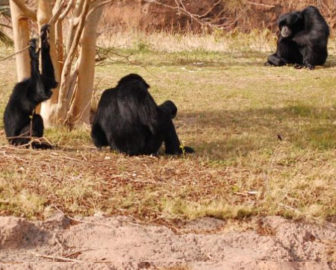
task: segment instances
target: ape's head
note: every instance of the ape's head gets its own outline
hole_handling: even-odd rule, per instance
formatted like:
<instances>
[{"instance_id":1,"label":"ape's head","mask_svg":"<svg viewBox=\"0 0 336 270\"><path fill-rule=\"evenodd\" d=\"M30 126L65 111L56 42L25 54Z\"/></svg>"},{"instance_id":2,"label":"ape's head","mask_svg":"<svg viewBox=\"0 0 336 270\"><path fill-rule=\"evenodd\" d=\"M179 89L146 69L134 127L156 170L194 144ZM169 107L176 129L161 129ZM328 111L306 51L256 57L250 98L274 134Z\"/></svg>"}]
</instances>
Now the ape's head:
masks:
<instances>
[{"instance_id":1,"label":"ape's head","mask_svg":"<svg viewBox=\"0 0 336 270\"><path fill-rule=\"evenodd\" d=\"M129 74L120 79L118 83L118 86L122 86L126 84L131 82L135 82L143 84L146 87L144 88L148 88L150 87L147 83L140 75L131 73L132 74Z\"/></svg>"},{"instance_id":2,"label":"ape's head","mask_svg":"<svg viewBox=\"0 0 336 270\"><path fill-rule=\"evenodd\" d=\"M176 106L172 101L168 100L166 101L162 104L159 106L161 110L162 110L169 115L170 115L171 119L175 118L175 117L177 113L177 108Z\"/></svg>"},{"instance_id":3,"label":"ape's head","mask_svg":"<svg viewBox=\"0 0 336 270\"><path fill-rule=\"evenodd\" d=\"M281 15L278 21L279 31L280 29L280 35L284 38L290 38L294 36L295 34L304 29L304 20L303 16L301 12L297 11L297 12L286 13L286 14Z\"/></svg>"}]
</instances>

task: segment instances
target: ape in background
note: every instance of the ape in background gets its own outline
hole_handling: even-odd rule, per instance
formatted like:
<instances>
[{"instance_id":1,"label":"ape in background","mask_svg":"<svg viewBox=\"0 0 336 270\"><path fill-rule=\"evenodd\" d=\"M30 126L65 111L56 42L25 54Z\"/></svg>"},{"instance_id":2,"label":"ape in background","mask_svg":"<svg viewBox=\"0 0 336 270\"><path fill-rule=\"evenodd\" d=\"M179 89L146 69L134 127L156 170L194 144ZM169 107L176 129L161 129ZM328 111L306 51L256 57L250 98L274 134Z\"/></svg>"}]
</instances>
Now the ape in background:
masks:
<instances>
[{"instance_id":1,"label":"ape in background","mask_svg":"<svg viewBox=\"0 0 336 270\"><path fill-rule=\"evenodd\" d=\"M129 74L120 80L116 88L108 89L104 91L99 102L97 111L93 122L91 134L94 144L99 148L104 146L108 146L112 149L131 155L143 155L156 154L164 141L166 154L182 154L183 150L187 153L194 153L193 149L187 146L182 149L172 119L176 116L177 110L175 104L171 101L167 101L158 107L148 91L149 86L142 77L136 74Z\"/></svg>"},{"instance_id":2,"label":"ape in background","mask_svg":"<svg viewBox=\"0 0 336 270\"><path fill-rule=\"evenodd\" d=\"M51 97L52 93L51 89L57 87L57 82L55 81L53 65L50 56L50 46L48 41L49 25L44 25L41 29L41 43L42 65L42 74L40 74L39 67L39 51L37 47L37 40L33 38L30 42L29 52L31 63L31 77L16 84L11 95L8 103L5 109L4 118L5 132L10 144L17 145L26 145L31 141L32 137L42 137L44 129L43 121L42 117L34 112L37 105ZM32 141L32 147L44 149L51 148L50 144L44 142Z\"/></svg>"},{"instance_id":3,"label":"ape in background","mask_svg":"<svg viewBox=\"0 0 336 270\"><path fill-rule=\"evenodd\" d=\"M276 52L268 57L267 63L271 65L280 66L287 64L295 64L298 68L303 66L312 69L317 65L323 65L328 57L327 46L329 35L329 28L325 20L317 8L313 6L309 6L301 11L292 12L280 16L278 23L280 34L277 44L277 48Z\"/></svg>"}]
</instances>

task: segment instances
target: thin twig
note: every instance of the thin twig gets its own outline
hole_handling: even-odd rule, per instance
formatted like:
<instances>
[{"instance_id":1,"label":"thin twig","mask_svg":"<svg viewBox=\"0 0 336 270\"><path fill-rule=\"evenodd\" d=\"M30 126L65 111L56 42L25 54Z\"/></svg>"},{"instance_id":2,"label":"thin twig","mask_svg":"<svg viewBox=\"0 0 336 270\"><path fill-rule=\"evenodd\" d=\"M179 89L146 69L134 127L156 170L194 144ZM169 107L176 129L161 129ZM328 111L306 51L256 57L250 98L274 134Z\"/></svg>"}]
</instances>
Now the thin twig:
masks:
<instances>
[{"instance_id":1,"label":"thin twig","mask_svg":"<svg viewBox=\"0 0 336 270\"><path fill-rule=\"evenodd\" d=\"M31 254L37 257L39 257L54 260L52 261L65 262L69 262L82 263L80 264L87 263L101 263L103 264L108 263L112 263L112 261L104 261L100 260L90 261L74 259L69 258L60 256L54 256L43 254L42 254L35 252L31 252Z\"/></svg>"},{"instance_id":2,"label":"thin twig","mask_svg":"<svg viewBox=\"0 0 336 270\"><path fill-rule=\"evenodd\" d=\"M163 3L157 0L145 0L145 2L152 3L171 9L176 10L177 13L181 13L186 15L193 20L199 24L203 26L206 26L211 28L215 28L222 29L229 28L233 25L230 23L223 24L217 23L219 24L214 23L211 21L206 20L203 18L198 14L192 13L188 11L184 4L182 0L175 0L175 6ZM209 12L211 12L218 3L216 2ZM223 15L223 20L225 19Z\"/></svg>"},{"instance_id":3,"label":"thin twig","mask_svg":"<svg viewBox=\"0 0 336 270\"><path fill-rule=\"evenodd\" d=\"M2 61L4 61L14 56L23 52L29 48L29 45L19 51L16 52L4 58L0 59L0 63Z\"/></svg>"},{"instance_id":4,"label":"thin twig","mask_svg":"<svg viewBox=\"0 0 336 270\"><path fill-rule=\"evenodd\" d=\"M262 3L258 3L250 1L247 1L245 2L251 5L260 6L270 8L274 8L275 6L276 5L271 5Z\"/></svg>"},{"instance_id":5,"label":"thin twig","mask_svg":"<svg viewBox=\"0 0 336 270\"><path fill-rule=\"evenodd\" d=\"M115 227L107 225L108 224L93 222L89 222L74 218L70 216L66 215L65 214L62 210L57 207L58 206L53 205L54 208L67 218L71 220L79 223L95 225L102 226L109 228L115 229Z\"/></svg>"},{"instance_id":6,"label":"thin twig","mask_svg":"<svg viewBox=\"0 0 336 270\"><path fill-rule=\"evenodd\" d=\"M64 20L64 19L67 15L73 6L74 6L75 0L70 0L68 3L67 7L65 9L61 15L60 14L59 20Z\"/></svg>"},{"instance_id":7,"label":"thin twig","mask_svg":"<svg viewBox=\"0 0 336 270\"><path fill-rule=\"evenodd\" d=\"M52 261L65 262L72 262L81 263L85 263L85 261L74 259L67 258L65 257L57 256L53 256L42 254L37 253L35 252L31 252L31 254L37 257L39 257L54 260Z\"/></svg>"}]
</instances>

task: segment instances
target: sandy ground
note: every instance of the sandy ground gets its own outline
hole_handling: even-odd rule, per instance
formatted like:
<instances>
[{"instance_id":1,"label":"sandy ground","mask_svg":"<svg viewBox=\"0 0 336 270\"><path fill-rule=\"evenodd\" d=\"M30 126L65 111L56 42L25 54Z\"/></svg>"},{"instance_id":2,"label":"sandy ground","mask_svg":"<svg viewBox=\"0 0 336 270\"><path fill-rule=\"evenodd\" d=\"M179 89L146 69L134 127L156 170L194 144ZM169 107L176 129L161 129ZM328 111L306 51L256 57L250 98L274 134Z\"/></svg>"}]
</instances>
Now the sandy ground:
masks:
<instances>
[{"instance_id":1,"label":"sandy ground","mask_svg":"<svg viewBox=\"0 0 336 270\"><path fill-rule=\"evenodd\" d=\"M332 224L316 225L292 222L279 217L268 217L254 220L241 224L229 225L224 221L208 218L203 218L189 223L178 229L172 229L165 226L144 225L126 217L91 217L78 220L70 219L61 214L43 222L29 222L23 219L12 217L0 217L0 269L111 269L115 270L152 269L191 269L195 270L208 269L214 270L245 269L277 269L282 270L297 269L336 269L336 226Z\"/></svg>"}]
</instances>

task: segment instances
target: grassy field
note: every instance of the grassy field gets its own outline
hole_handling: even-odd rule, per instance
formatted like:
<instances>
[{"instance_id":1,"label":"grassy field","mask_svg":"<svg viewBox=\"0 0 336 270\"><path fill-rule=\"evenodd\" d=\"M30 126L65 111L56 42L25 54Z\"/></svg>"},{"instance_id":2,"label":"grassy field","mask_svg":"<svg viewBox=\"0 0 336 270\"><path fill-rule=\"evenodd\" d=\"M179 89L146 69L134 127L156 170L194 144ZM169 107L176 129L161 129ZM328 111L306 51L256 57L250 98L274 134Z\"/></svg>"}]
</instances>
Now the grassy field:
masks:
<instances>
[{"instance_id":1,"label":"grassy field","mask_svg":"<svg viewBox=\"0 0 336 270\"><path fill-rule=\"evenodd\" d=\"M335 221L336 211L336 75L336 53L334 41L330 42L330 56L325 66L312 71L290 67L273 68L262 65L274 43L264 44L263 38L247 39L232 37L225 46L215 39L213 46L197 46L197 38L185 46L188 51L180 47L174 50L165 43L165 47L143 40L131 46L120 46L110 49L100 49L99 54L108 58L97 64L95 97L99 97L102 90L115 85L119 78L131 72L141 74L151 86L150 91L158 104L169 98L176 103L179 109L175 124L182 143L195 148L197 154L179 157L129 157L106 150L98 151L92 145L87 126L72 131L52 129L46 130L46 137L59 147L51 151L35 151L8 147L0 120L0 215L12 214L32 218L45 218L59 209L70 215L116 214L131 215L146 221L165 222L191 219L203 216L242 219L257 215L279 215L291 218L319 221L328 220ZM15 80L14 58L0 62L0 114L2 114ZM0 57L11 54L11 49L2 48Z\"/></svg>"}]
</instances>

